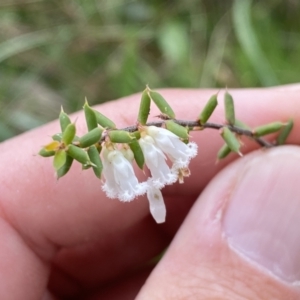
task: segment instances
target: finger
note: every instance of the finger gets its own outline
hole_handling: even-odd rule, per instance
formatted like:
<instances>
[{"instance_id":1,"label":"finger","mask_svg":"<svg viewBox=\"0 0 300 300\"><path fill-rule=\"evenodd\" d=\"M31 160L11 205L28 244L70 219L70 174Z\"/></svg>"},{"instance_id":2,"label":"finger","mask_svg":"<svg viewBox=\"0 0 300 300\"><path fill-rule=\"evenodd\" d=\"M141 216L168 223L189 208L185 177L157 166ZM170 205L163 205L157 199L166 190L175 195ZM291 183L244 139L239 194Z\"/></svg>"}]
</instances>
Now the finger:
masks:
<instances>
[{"instance_id":1,"label":"finger","mask_svg":"<svg viewBox=\"0 0 300 300\"><path fill-rule=\"evenodd\" d=\"M89 296L83 298L85 300L99 300L103 299L116 300L122 299L123 300L131 300L135 298L144 282L145 282L148 276L149 276L150 270L146 269L147 270L140 271L133 275L129 275L124 279L115 282L115 283L103 288L98 289L101 291L94 290Z\"/></svg>"},{"instance_id":2,"label":"finger","mask_svg":"<svg viewBox=\"0 0 300 300\"><path fill-rule=\"evenodd\" d=\"M300 295L299 283L300 275L300 235L299 231L300 205L300 189L298 181L300 174L300 148L293 146L286 146L266 151L258 151L230 165L217 176L212 181L197 201L179 231L165 255L148 279L137 299L226 299L299 299Z\"/></svg>"}]
</instances>

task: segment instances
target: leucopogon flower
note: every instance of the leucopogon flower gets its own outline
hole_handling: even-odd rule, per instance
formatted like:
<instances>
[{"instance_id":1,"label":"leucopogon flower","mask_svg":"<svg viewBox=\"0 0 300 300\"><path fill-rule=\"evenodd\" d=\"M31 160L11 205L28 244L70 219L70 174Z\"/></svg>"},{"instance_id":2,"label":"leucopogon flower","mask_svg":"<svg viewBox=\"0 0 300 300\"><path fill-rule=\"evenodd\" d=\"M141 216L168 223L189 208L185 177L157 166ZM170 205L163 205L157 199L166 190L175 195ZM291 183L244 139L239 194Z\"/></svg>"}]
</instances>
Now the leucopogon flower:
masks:
<instances>
[{"instance_id":1,"label":"leucopogon flower","mask_svg":"<svg viewBox=\"0 0 300 300\"><path fill-rule=\"evenodd\" d=\"M136 197L147 193L151 214L157 223L164 223L166 215L166 209L161 190L164 186L172 184L178 180L181 184L184 176L189 176L190 173L188 167L190 160L197 155L197 145L191 142L186 144L175 134L164 128L160 128L153 126L144 126L141 130L141 137L138 142L142 150L147 168L150 170L151 176L144 182L140 183L134 173L132 163L134 156L129 147L118 149L112 145L108 146L104 144L102 152L103 162L103 175L105 182L102 188L110 198L118 198L122 201L127 202L132 200ZM171 165L168 164L168 158Z\"/></svg>"},{"instance_id":2,"label":"leucopogon flower","mask_svg":"<svg viewBox=\"0 0 300 300\"><path fill-rule=\"evenodd\" d=\"M149 135L140 138L139 143L142 149L144 156L146 165L150 171L152 176L148 181L150 185L156 188L160 189L167 185L172 184L177 181L177 177L176 172L169 167L166 161L166 157L163 152L159 149L155 143L155 140Z\"/></svg>"},{"instance_id":3,"label":"leucopogon flower","mask_svg":"<svg viewBox=\"0 0 300 300\"><path fill-rule=\"evenodd\" d=\"M173 168L177 169L184 168L188 167L190 160L197 155L197 144L190 142L186 144L180 140L178 136L166 129L153 126L149 126L146 130L147 134L153 138L157 147L163 151L173 163Z\"/></svg>"},{"instance_id":4,"label":"leucopogon flower","mask_svg":"<svg viewBox=\"0 0 300 300\"><path fill-rule=\"evenodd\" d=\"M160 189L167 185L172 184L178 180L181 184L183 182L182 177L190 174L188 167L190 160L197 155L197 145L191 142L186 145L178 136L166 129L153 126L147 126L149 127L144 127L139 142L145 158L145 163L151 173L151 178L147 179L148 184L147 195L150 206L150 212L158 224L164 222L166 210L162 195ZM167 163L167 156L172 163L172 167L170 168Z\"/></svg>"},{"instance_id":5,"label":"leucopogon flower","mask_svg":"<svg viewBox=\"0 0 300 300\"><path fill-rule=\"evenodd\" d=\"M145 194L147 190L147 183L139 183L137 178L135 175L132 164L124 155L120 150L109 149L104 146L102 151L103 159L103 177L105 178L105 182L102 188L106 193L109 198L118 198L122 201L127 202L133 200L137 196ZM130 153L130 151L127 151L127 155Z\"/></svg>"}]
</instances>

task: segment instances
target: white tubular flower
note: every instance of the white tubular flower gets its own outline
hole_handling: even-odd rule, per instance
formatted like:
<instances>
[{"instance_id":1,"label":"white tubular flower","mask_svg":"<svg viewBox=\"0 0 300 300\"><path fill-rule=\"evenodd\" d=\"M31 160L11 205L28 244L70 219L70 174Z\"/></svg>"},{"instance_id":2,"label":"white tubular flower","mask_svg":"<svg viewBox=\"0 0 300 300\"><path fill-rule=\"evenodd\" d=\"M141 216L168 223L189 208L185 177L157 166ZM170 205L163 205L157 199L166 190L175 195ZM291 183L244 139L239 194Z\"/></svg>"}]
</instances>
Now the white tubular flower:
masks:
<instances>
[{"instance_id":1,"label":"white tubular flower","mask_svg":"<svg viewBox=\"0 0 300 300\"><path fill-rule=\"evenodd\" d=\"M139 143L142 149L145 158L145 162L151 173L152 177L148 180L150 185L158 189L164 187L165 185L174 183L177 179L177 174L174 170L170 169L166 162L166 158L162 151L155 145L154 139L150 136L147 135L139 139Z\"/></svg>"},{"instance_id":2,"label":"white tubular flower","mask_svg":"<svg viewBox=\"0 0 300 300\"><path fill-rule=\"evenodd\" d=\"M159 128L154 126L149 126L147 129L147 134L151 136L154 140L156 145L168 156L173 163L173 168L178 169L187 168L191 159L197 155L197 144L191 142L187 144L181 141L179 137L168 130L163 128Z\"/></svg>"},{"instance_id":3,"label":"white tubular flower","mask_svg":"<svg viewBox=\"0 0 300 300\"><path fill-rule=\"evenodd\" d=\"M150 210L151 214L157 223L163 223L165 222L166 214L166 209L164 201L162 194L160 190L150 185L149 184L147 192L147 196L149 201Z\"/></svg>"},{"instance_id":4,"label":"white tubular flower","mask_svg":"<svg viewBox=\"0 0 300 300\"><path fill-rule=\"evenodd\" d=\"M126 159L121 151L117 150L108 150L105 146L102 151L103 155L103 175L105 179L105 183L102 188L106 193L108 197L113 198L118 198L122 201L127 202L133 200L137 196L144 194L147 190L147 183L139 183L136 176L135 176L133 168L130 162Z\"/></svg>"}]
</instances>

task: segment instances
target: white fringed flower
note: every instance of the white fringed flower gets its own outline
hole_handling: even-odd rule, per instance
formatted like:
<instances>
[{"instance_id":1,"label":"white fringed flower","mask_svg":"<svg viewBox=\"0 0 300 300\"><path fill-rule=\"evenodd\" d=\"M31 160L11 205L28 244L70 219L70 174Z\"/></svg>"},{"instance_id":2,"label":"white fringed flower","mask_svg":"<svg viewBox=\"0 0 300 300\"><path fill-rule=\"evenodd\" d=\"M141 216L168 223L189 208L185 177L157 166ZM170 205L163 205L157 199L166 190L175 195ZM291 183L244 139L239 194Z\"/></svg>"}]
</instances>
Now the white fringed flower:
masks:
<instances>
[{"instance_id":1,"label":"white fringed flower","mask_svg":"<svg viewBox=\"0 0 300 300\"><path fill-rule=\"evenodd\" d=\"M166 214L166 209L164 201L162 194L160 190L150 185L149 184L147 192L147 196L149 201L150 210L151 214L157 223L163 223L165 222Z\"/></svg>"},{"instance_id":2,"label":"white fringed flower","mask_svg":"<svg viewBox=\"0 0 300 300\"><path fill-rule=\"evenodd\" d=\"M122 201L127 202L133 200L137 196L144 194L147 190L147 183L139 183L133 169L132 165L122 152L118 150L108 150L105 146L102 151L103 155L103 175L105 179L105 183L102 188L106 193L108 197L113 198L118 198Z\"/></svg>"},{"instance_id":3,"label":"white fringed flower","mask_svg":"<svg viewBox=\"0 0 300 300\"><path fill-rule=\"evenodd\" d=\"M149 126L146 130L148 135L154 139L155 143L158 147L160 149L166 154L173 163L173 168L180 169L187 168L189 164L191 159L197 155L197 146L195 143L191 142L187 144L181 141L179 137L168 130L163 128L159 128L154 126Z\"/></svg>"},{"instance_id":4,"label":"white fringed flower","mask_svg":"<svg viewBox=\"0 0 300 300\"><path fill-rule=\"evenodd\" d=\"M132 200L137 196L147 193L151 214L157 223L164 223L166 216L166 209L162 194L160 190L166 185L174 184L178 179L181 184L184 177L189 176L190 172L188 166L191 159L197 155L197 145L193 143L184 144L178 136L166 129L152 126L142 128L139 144L143 152L145 163L151 173L151 177L144 182L140 184L134 173L132 163L134 159L134 155L129 146L125 144L117 146L113 144L105 144L102 151L103 163L103 175L105 182L102 188L110 198L118 198L122 201L127 202ZM167 162L167 157L173 165L170 167Z\"/></svg>"},{"instance_id":5,"label":"white fringed flower","mask_svg":"<svg viewBox=\"0 0 300 300\"><path fill-rule=\"evenodd\" d=\"M147 167L149 168L152 177L148 179L148 183L152 186L159 189L169 184L176 182L177 178L177 174L168 166L166 162L166 158L162 151L155 145L154 139L151 136L147 135L140 138L139 143L142 149Z\"/></svg>"}]
</instances>

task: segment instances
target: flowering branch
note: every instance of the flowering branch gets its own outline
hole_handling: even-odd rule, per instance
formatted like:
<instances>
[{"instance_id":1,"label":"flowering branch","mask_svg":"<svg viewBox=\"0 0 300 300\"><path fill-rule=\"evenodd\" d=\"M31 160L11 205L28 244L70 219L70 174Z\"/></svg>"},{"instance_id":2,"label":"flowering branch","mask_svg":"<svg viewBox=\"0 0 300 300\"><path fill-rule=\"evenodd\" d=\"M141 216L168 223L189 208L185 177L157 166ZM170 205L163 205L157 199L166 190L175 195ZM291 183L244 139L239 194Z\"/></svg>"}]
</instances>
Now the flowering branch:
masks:
<instances>
[{"instance_id":1,"label":"flowering branch","mask_svg":"<svg viewBox=\"0 0 300 300\"><path fill-rule=\"evenodd\" d=\"M83 107L87 125L88 133L80 137L76 135L76 124L72 123L68 115L62 110L59 117L61 132L52 136L52 141L41 149L39 154L44 157L54 156L53 165L58 179L67 174L75 160L82 164L82 170L92 169L95 175L102 180L102 189L109 198L117 198L121 201L128 202L141 195L146 194L149 201L150 211L157 223L164 223L166 216L166 210L161 190L165 186L177 182L184 183L184 177L190 176L189 163L196 156L198 147L195 143L189 141L190 131L203 130L208 128L219 130L224 143L217 155L218 160L223 159L233 152L242 155L240 151L241 145L240 137L245 136L253 140L263 147L268 148L284 144L293 126L292 119L286 123L275 122L257 127L253 129L235 118L234 102L232 97L227 91L224 96L225 118L225 124L219 124L208 122L218 103L217 95L213 95L206 104L195 121L176 119L174 111L165 99L158 93L146 87L142 95L136 124L119 130L114 122L99 112L90 107L86 101ZM134 160L142 171L145 167L150 170L151 176L140 183L134 172L133 165ZM154 122L147 122L151 103L155 104L161 113L158 117L163 120ZM265 135L278 132L276 142L270 142L264 139Z\"/></svg>"}]
</instances>

